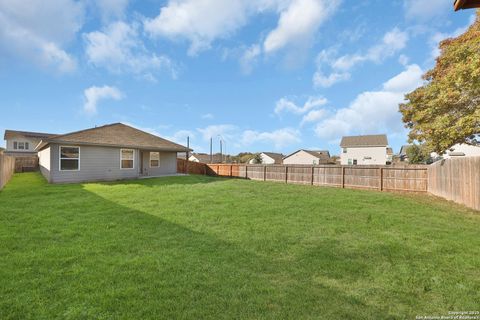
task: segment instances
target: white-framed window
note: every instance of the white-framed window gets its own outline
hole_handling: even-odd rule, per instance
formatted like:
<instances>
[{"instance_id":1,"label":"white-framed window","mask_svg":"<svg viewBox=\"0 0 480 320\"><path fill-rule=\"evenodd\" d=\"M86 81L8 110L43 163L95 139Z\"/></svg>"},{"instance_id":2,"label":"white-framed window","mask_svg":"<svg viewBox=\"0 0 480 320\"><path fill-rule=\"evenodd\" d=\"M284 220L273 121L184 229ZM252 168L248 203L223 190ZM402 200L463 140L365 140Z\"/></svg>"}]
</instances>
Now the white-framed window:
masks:
<instances>
[{"instance_id":1,"label":"white-framed window","mask_svg":"<svg viewBox=\"0 0 480 320\"><path fill-rule=\"evenodd\" d=\"M16 150L29 150L29 142L22 142L14 141L13 144L13 149Z\"/></svg>"},{"instance_id":2,"label":"white-framed window","mask_svg":"<svg viewBox=\"0 0 480 320\"><path fill-rule=\"evenodd\" d=\"M59 171L80 171L80 147L70 146L59 146Z\"/></svg>"},{"instance_id":3,"label":"white-framed window","mask_svg":"<svg viewBox=\"0 0 480 320\"><path fill-rule=\"evenodd\" d=\"M353 164L352 159L348 159L348 165L352 165Z\"/></svg>"},{"instance_id":4,"label":"white-framed window","mask_svg":"<svg viewBox=\"0 0 480 320\"><path fill-rule=\"evenodd\" d=\"M121 169L133 169L134 167L134 150L132 149L121 149L120 152L120 160L121 164L120 165Z\"/></svg>"},{"instance_id":5,"label":"white-framed window","mask_svg":"<svg viewBox=\"0 0 480 320\"><path fill-rule=\"evenodd\" d=\"M342 152L343 150L343 153L347 153L347 148L343 148Z\"/></svg>"},{"instance_id":6,"label":"white-framed window","mask_svg":"<svg viewBox=\"0 0 480 320\"><path fill-rule=\"evenodd\" d=\"M160 165L160 153L158 152L150 152L150 167L153 168L158 168Z\"/></svg>"}]
</instances>

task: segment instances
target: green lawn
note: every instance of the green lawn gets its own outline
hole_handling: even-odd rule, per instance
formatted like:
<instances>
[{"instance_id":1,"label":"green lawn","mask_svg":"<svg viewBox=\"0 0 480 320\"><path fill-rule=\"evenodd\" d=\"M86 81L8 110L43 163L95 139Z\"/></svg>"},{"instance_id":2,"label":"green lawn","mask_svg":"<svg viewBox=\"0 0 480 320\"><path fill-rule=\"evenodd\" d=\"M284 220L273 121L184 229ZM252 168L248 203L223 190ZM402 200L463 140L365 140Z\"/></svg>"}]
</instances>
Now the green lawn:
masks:
<instances>
[{"instance_id":1,"label":"green lawn","mask_svg":"<svg viewBox=\"0 0 480 320\"><path fill-rule=\"evenodd\" d=\"M164 178L124 182L65 185L48 185L38 173L17 174L0 194L0 319L404 319L413 319L417 315L444 315L450 310L480 310L480 215L461 207L433 197L314 187L197 176Z\"/></svg>"}]
</instances>

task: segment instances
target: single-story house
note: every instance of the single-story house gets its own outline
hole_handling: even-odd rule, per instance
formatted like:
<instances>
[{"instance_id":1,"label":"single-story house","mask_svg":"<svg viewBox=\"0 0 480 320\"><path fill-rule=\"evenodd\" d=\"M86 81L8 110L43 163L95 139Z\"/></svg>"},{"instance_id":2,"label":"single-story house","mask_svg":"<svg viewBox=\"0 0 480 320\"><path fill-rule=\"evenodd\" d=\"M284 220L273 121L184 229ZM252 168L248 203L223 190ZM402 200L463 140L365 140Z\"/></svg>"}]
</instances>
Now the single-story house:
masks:
<instances>
[{"instance_id":1,"label":"single-story house","mask_svg":"<svg viewBox=\"0 0 480 320\"><path fill-rule=\"evenodd\" d=\"M448 149L442 156L444 159L462 157L469 157L480 156L480 146L465 144L455 144L455 145Z\"/></svg>"},{"instance_id":2,"label":"single-story house","mask_svg":"<svg viewBox=\"0 0 480 320\"><path fill-rule=\"evenodd\" d=\"M6 147L5 154L13 156L22 157L37 156L37 151L36 153L35 148L39 143L41 141L49 138L55 136L55 134L23 131L6 130L4 134L4 139L6 142Z\"/></svg>"},{"instance_id":3,"label":"single-story house","mask_svg":"<svg viewBox=\"0 0 480 320\"><path fill-rule=\"evenodd\" d=\"M261 152L259 155L261 159L261 164L282 164L283 162L283 157L284 157L281 153L265 152ZM255 164L256 163L255 158L253 158L247 163L251 164Z\"/></svg>"},{"instance_id":4,"label":"single-story house","mask_svg":"<svg viewBox=\"0 0 480 320\"><path fill-rule=\"evenodd\" d=\"M194 153L189 156L189 161L203 163L222 163L222 155L218 154L213 154L212 157L208 154L202 153ZM226 155L223 155L223 159L225 156Z\"/></svg>"},{"instance_id":5,"label":"single-story house","mask_svg":"<svg viewBox=\"0 0 480 320\"><path fill-rule=\"evenodd\" d=\"M283 164L290 164L309 165L330 164L334 162L331 159L330 154L328 150L317 150L319 151L300 149L287 156L283 160Z\"/></svg>"},{"instance_id":6,"label":"single-story house","mask_svg":"<svg viewBox=\"0 0 480 320\"><path fill-rule=\"evenodd\" d=\"M342 151L341 156L341 165L385 165L391 162L393 154L388 146L388 140L386 134L379 134L377 135L345 136L343 136L340 145Z\"/></svg>"},{"instance_id":7,"label":"single-story house","mask_svg":"<svg viewBox=\"0 0 480 320\"><path fill-rule=\"evenodd\" d=\"M121 123L116 123L61 135L57 135L43 139L34 149L38 152L40 169L45 178L51 183L69 183L91 181L103 181L129 179L152 176L172 175L177 173L177 152L187 152L186 147Z\"/></svg>"}]
</instances>

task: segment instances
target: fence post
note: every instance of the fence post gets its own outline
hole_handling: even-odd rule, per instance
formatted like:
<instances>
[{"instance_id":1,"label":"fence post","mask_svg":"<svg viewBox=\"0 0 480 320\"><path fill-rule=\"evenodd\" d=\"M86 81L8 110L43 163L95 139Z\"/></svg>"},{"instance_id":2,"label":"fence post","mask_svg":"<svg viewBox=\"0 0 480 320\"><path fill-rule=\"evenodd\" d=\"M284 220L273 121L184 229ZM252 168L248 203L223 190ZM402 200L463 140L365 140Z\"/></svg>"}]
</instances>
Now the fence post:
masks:
<instances>
[{"instance_id":1,"label":"fence post","mask_svg":"<svg viewBox=\"0 0 480 320\"><path fill-rule=\"evenodd\" d=\"M346 167L342 166L342 188L345 188L345 168Z\"/></svg>"},{"instance_id":2,"label":"fence post","mask_svg":"<svg viewBox=\"0 0 480 320\"><path fill-rule=\"evenodd\" d=\"M311 176L311 185L315 184L314 183L314 171L315 167L313 166L312 165Z\"/></svg>"},{"instance_id":3,"label":"fence post","mask_svg":"<svg viewBox=\"0 0 480 320\"><path fill-rule=\"evenodd\" d=\"M383 191L383 168L380 168L380 173L379 178L380 176L380 181L379 185L380 191Z\"/></svg>"},{"instance_id":4,"label":"fence post","mask_svg":"<svg viewBox=\"0 0 480 320\"><path fill-rule=\"evenodd\" d=\"M204 166L204 175L207 175L207 169L208 165L206 164L204 164L203 168Z\"/></svg>"},{"instance_id":5,"label":"fence post","mask_svg":"<svg viewBox=\"0 0 480 320\"><path fill-rule=\"evenodd\" d=\"M245 165L245 179L248 179L248 165Z\"/></svg>"},{"instance_id":6,"label":"fence post","mask_svg":"<svg viewBox=\"0 0 480 320\"><path fill-rule=\"evenodd\" d=\"M233 165L230 165L230 177L232 177L232 171Z\"/></svg>"},{"instance_id":7,"label":"fence post","mask_svg":"<svg viewBox=\"0 0 480 320\"><path fill-rule=\"evenodd\" d=\"M288 166L285 166L285 183L288 183Z\"/></svg>"},{"instance_id":8,"label":"fence post","mask_svg":"<svg viewBox=\"0 0 480 320\"><path fill-rule=\"evenodd\" d=\"M266 168L267 168L265 164L264 167L264 179L262 180L266 181Z\"/></svg>"}]
</instances>

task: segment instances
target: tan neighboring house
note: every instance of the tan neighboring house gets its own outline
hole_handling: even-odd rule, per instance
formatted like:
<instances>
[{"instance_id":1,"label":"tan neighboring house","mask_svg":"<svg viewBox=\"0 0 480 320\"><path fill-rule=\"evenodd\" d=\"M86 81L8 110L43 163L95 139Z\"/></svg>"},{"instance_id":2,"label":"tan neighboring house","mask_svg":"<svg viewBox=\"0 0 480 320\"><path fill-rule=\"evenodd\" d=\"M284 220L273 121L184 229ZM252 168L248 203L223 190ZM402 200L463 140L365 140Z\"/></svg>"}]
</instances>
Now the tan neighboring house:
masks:
<instances>
[{"instance_id":1,"label":"tan neighboring house","mask_svg":"<svg viewBox=\"0 0 480 320\"><path fill-rule=\"evenodd\" d=\"M330 154L328 150L320 150L318 151L301 149L287 156L283 160L283 164L289 164L310 165L329 164L334 162L330 159Z\"/></svg>"},{"instance_id":2,"label":"tan neighboring house","mask_svg":"<svg viewBox=\"0 0 480 320\"><path fill-rule=\"evenodd\" d=\"M284 156L280 153L267 152L263 152L259 154L259 155L261 159L261 164L282 164L283 162L283 158ZM250 160L247 162L250 164L255 164L255 158L254 158Z\"/></svg>"},{"instance_id":3,"label":"tan neighboring house","mask_svg":"<svg viewBox=\"0 0 480 320\"><path fill-rule=\"evenodd\" d=\"M342 150L340 155L341 161L341 165L385 165L391 163L393 155L392 149L388 146L388 140L386 134L380 134L379 135L343 136L340 144Z\"/></svg>"},{"instance_id":4,"label":"tan neighboring house","mask_svg":"<svg viewBox=\"0 0 480 320\"><path fill-rule=\"evenodd\" d=\"M43 140L47 139L54 136L54 134L24 131L6 130L4 135L4 139L6 142L6 147L5 154L20 157L35 156L38 154L35 150L36 146Z\"/></svg>"},{"instance_id":5,"label":"tan neighboring house","mask_svg":"<svg viewBox=\"0 0 480 320\"><path fill-rule=\"evenodd\" d=\"M35 150L38 152L40 169L45 178L51 183L69 183L91 181L108 181L153 176L173 175L177 173L177 152L186 152L188 148L151 134L120 123L107 125L61 135L57 135L46 138L40 142Z\"/></svg>"}]
</instances>

